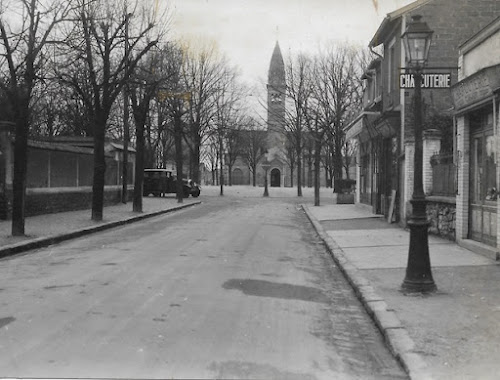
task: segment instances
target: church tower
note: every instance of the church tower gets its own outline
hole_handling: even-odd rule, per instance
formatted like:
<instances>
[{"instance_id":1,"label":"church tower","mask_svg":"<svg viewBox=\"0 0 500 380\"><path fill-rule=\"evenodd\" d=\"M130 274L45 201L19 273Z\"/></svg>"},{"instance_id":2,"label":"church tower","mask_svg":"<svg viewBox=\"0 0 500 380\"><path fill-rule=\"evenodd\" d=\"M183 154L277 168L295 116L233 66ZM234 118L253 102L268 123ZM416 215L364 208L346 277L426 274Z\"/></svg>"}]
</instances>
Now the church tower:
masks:
<instances>
[{"instance_id":1,"label":"church tower","mask_svg":"<svg viewBox=\"0 0 500 380\"><path fill-rule=\"evenodd\" d=\"M269 70L267 88L268 96L267 102L268 112L267 119L268 129L268 149L273 150L277 153L283 150L283 147L285 139L283 134L284 130L285 112L285 97L286 87L284 62L278 42L277 41L271 58Z\"/></svg>"}]
</instances>

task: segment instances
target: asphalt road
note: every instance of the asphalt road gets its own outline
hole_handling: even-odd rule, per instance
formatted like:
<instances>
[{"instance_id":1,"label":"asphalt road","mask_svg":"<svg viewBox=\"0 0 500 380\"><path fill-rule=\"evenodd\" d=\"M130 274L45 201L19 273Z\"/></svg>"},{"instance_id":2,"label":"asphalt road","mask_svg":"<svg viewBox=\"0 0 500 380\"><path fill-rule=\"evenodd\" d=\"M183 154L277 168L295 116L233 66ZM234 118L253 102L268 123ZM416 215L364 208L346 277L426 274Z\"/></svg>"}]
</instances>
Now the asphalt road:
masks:
<instances>
[{"instance_id":1,"label":"asphalt road","mask_svg":"<svg viewBox=\"0 0 500 380\"><path fill-rule=\"evenodd\" d=\"M168 378L275 379L376 379L405 378L405 374L386 347L381 337L340 272L334 265L295 199L216 197L206 197L200 206L103 232L22 255L0 260L0 377Z\"/></svg>"}]
</instances>

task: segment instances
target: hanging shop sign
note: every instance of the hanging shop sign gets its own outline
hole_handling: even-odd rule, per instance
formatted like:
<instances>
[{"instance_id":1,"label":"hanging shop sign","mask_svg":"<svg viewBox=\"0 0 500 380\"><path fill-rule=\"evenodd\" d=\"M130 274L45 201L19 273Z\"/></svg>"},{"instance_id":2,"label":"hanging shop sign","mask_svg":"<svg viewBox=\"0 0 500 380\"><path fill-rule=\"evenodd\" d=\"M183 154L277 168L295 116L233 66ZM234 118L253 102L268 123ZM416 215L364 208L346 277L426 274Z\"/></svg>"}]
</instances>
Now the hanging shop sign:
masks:
<instances>
[{"instance_id":1,"label":"hanging shop sign","mask_svg":"<svg viewBox=\"0 0 500 380\"><path fill-rule=\"evenodd\" d=\"M498 65L485 68L473 74L454 85L451 91L454 104L457 111L485 100L493 96L497 92L500 87L500 64Z\"/></svg>"},{"instance_id":2,"label":"hanging shop sign","mask_svg":"<svg viewBox=\"0 0 500 380\"><path fill-rule=\"evenodd\" d=\"M422 88L438 89L443 88L451 88L451 73L427 73L422 75ZM409 89L415 87L415 83L413 74L407 73L403 74L400 74L400 89Z\"/></svg>"}]
</instances>

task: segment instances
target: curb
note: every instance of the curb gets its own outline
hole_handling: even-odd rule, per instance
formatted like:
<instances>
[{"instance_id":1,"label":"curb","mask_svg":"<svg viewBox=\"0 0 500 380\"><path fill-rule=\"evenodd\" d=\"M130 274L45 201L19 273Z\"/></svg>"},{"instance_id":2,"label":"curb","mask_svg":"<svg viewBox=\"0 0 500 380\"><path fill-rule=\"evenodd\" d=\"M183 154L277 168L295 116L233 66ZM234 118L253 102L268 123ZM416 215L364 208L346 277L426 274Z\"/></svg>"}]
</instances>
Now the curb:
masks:
<instances>
[{"instance_id":1,"label":"curb","mask_svg":"<svg viewBox=\"0 0 500 380\"><path fill-rule=\"evenodd\" d=\"M415 345L405 328L400 321L395 311L389 307L383 298L379 296L366 278L362 276L360 272L346 257L344 252L338 245L325 231L318 220L314 217L307 206L301 205L309 220L328 250L333 259L351 286L354 290L356 295L384 337L391 352L396 359L400 363L411 379L416 380L431 380L432 376L429 374L427 365L422 357L415 349Z\"/></svg>"},{"instance_id":2,"label":"curb","mask_svg":"<svg viewBox=\"0 0 500 380\"><path fill-rule=\"evenodd\" d=\"M33 239L29 241L17 243L10 245L0 247L0 259L34 249L45 247L64 241L76 238L112 228L168 213L201 204L201 201L191 203L182 205L163 210L147 213L93 226L86 227L81 229L55 235Z\"/></svg>"}]
</instances>

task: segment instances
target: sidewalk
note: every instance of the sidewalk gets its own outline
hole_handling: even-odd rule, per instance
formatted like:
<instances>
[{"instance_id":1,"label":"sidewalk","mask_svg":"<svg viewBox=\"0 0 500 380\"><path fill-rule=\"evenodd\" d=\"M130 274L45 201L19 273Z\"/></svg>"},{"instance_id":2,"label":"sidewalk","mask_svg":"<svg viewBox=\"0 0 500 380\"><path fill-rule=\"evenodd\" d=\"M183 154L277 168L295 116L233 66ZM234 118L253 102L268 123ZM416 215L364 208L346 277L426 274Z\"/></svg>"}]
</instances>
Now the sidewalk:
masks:
<instances>
[{"instance_id":1,"label":"sidewalk","mask_svg":"<svg viewBox=\"0 0 500 380\"><path fill-rule=\"evenodd\" d=\"M429 248L433 277L438 288L437 292L425 296L421 295L405 296L400 290L405 275L409 244L409 232L355 205L329 205L317 207L308 204L304 209L330 250L336 262L340 266L367 310L373 317L395 355L401 362L413 379L497 379L500 372L500 267L496 262L460 247L453 242L429 235Z\"/></svg>"},{"instance_id":2,"label":"sidewalk","mask_svg":"<svg viewBox=\"0 0 500 380\"><path fill-rule=\"evenodd\" d=\"M69 239L125 224L199 204L198 200L190 198L184 200L180 205L173 196L161 198L143 197L143 213L136 213L132 211L132 202L104 207L103 212L103 220L99 222L91 221L91 209L26 217L25 222L25 237L11 237L11 221L0 221L0 258L14 254L45 246Z\"/></svg>"}]
</instances>

